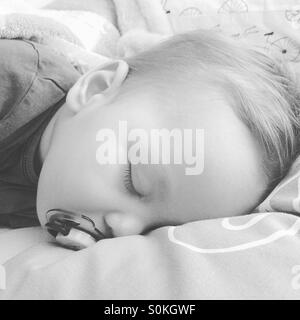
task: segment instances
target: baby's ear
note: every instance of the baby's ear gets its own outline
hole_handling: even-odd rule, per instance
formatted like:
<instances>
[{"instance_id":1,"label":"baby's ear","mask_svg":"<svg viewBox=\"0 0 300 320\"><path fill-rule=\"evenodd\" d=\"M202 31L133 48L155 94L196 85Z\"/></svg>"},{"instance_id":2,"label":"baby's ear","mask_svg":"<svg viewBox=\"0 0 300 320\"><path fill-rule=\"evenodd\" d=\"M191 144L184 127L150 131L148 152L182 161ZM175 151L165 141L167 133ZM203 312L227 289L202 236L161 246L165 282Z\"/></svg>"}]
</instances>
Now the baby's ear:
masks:
<instances>
[{"instance_id":1,"label":"baby's ear","mask_svg":"<svg viewBox=\"0 0 300 320\"><path fill-rule=\"evenodd\" d=\"M118 91L118 90L128 75L129 68L127 63L122 60L112 60L93 69L81 77L70 90L67 96L67 105L72 111L76 113L83 109L86 105L96 98L99 105L102 105L108 102Z\"/></svg>"}]
</instances>

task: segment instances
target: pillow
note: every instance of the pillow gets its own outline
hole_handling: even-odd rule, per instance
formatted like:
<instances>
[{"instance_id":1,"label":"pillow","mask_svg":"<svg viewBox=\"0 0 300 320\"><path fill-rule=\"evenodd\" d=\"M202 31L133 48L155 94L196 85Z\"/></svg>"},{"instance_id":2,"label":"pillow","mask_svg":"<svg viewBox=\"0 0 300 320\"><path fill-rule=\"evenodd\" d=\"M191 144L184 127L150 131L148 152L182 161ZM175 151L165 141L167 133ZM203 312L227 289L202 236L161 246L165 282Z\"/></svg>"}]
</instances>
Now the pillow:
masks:
<instances>
[{"instance_id":1,"label":"pillow","mask_svg":"<svg viewBox=\"0 0 300 320\"><path fill-rule=\"evenodd\" d=\"M258 208L258 212L269 212L273 211L280 212L286 212L295 214L299 215L300 213L300 161L300 157L298 157L287 175L271 193L263 202Z\"/></svg>"},{"instance_id":2,"label":"pillow","mask_svg":"<svg viewBox=\"0 0 300 320\"><path fill-rule=\"evenodd\" d=\"M200 28L203 29L219 31L232 36L237 39L250 41L254 45L263 49L276 57L295 64L300 63L300 47L298 41L300 41L300 4L295 6L295 1L291 0L284 1L272 0L263 1L259 0L187 0L183 1L173 0L164 0L162 3L173 29L174 33L184 32Z\"/></svg>"},{"instance_id":3,"label":"pillow","mask_svg":"<svg viewBox=\"0 0 300 320\"><path fill-rule=\"evenodd\" d=\"M300 299L300 260L298 254L300 243L299 231L300 227L300 219L294 215L279 213L263 213L230 218L199 221L175 227L166 227L155 230L146 235L132 236L102 240L89 248L76 252L59 247L49 241L40 228L19 229L7 232L0 236L0 299L157 299ZM1 262L3 271L1 277Z\"/></svg>"}]
</instances>

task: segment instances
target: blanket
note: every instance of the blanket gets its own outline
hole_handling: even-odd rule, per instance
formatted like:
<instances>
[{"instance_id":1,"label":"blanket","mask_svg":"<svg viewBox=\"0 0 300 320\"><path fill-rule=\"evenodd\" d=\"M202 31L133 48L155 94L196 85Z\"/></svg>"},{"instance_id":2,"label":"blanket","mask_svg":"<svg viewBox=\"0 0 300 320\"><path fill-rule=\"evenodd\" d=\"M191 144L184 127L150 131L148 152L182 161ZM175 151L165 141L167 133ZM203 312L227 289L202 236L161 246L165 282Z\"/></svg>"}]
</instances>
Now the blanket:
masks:
<instances>
[{"instance_id":1,"label":"blanket","mask_svg":"<svg viewBox=\"0 0 300 320\"><path fill-rule=\"evenodd\" d=\"M245 41L249 42L258 49L264 50L266 54L273 55L276 59L283 60L299 73L300 51L299 43L300 39L299 31L300 27L300 2L295 0L282 1L270 0L216 0L212 1L188 0L133 0L129 1L113 0L115 4L121 36L119 43L119 54L130 55L144 50L155 43L163 40L171 35L203 28L209 32L214 31L221 32L234 38L239 41Z\"/></svg>"},{"instance_id":2,"label":"blanket","mask_svg":"<svg viewBox=\"0 0 300 320\"><path fill-rule=\"evenodd\" d=\"M2 0L0 3L0 38L11 39L20 38L38 42L49 46L58 53L63 55L67 58L83 73L96 66L106 61L110 58L116 57L116 50L117 42L120 36L119 32L114 25L112 16L107 8L102 6L102 15L98 15L97 11L80 10L79 1L69 2L67 7L65 1L58 5L48 4L47 8L36 8L24 1L12 2Z\"/></svg>"}]
</instances>

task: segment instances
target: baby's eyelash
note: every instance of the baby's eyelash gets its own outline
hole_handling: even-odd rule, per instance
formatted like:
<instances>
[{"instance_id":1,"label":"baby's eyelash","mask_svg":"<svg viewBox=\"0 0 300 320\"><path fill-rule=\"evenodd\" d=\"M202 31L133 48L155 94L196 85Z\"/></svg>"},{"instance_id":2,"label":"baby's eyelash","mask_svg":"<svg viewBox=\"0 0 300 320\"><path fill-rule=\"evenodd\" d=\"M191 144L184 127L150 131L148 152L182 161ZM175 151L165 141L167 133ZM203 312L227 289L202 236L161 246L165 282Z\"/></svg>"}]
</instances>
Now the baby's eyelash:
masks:
<instances>
[{"instance_id":1,"label":"baby's eyelash","mask_svg":"<svg viewBox=\"0 0 300 320\"><path fill-rule=\"evenodd\" d=\"M132 177L132 167L130 162L126 168L125 167L124 180L124 184L126 188L131 194L135 195L140 196L140 195L135 188L133 184Z\"/></svg>"}]
</instances>

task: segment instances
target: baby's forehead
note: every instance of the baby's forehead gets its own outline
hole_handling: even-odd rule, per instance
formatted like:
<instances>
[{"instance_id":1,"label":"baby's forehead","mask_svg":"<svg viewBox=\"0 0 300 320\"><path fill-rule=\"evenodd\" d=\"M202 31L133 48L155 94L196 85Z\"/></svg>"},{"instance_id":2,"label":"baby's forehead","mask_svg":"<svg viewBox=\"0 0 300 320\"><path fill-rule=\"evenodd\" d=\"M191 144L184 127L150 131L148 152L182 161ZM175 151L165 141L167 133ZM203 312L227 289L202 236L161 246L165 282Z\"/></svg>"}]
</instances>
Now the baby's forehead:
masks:
<instances>
[{"instance_id":1,"label":"baby's forehead","mask_svg":"<svg viewBox=\"0 0 300 320\"><path fill-rule=\"evenodd\" d=\"M152 126L170 128L186 128L193 127L207 121L212 118L222 114L232 113L233 111L224 97L217 90L195 90L195 88L186 88L175 87L171 90L165 91L163 86L158 88L154 86L144 90L140 89L136 91L134 95L125 96L125 105L124 112L130 113L130 119L137 123L141 126L145 124L148 126L152 121Z\"/></svg>"}]
</instances>

